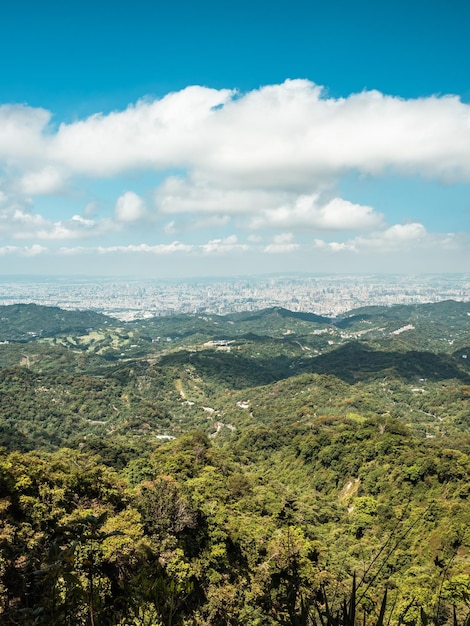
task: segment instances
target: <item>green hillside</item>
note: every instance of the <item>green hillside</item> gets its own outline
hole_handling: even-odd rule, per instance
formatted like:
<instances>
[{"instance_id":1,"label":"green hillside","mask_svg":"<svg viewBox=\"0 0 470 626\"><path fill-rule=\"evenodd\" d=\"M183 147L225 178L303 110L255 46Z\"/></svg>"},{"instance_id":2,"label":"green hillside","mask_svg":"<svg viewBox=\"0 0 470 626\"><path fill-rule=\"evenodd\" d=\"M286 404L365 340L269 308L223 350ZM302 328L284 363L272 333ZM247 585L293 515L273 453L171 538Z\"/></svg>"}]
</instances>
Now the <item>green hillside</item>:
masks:
<instances>
[{"instance_id":1,"label":"green hillside","mask_svg":"<svg viewBox=\"0 0 470 626\"><path fill-rule=\"evenodd\" d=\"M89 311L68 311L53 307L45 307L34 304L16 304L14 305L0 305L0 341L30 341L38 337L51 337L63 333L84 333L94 328L109 325L111 320L105 316Z\"/></svg>"},{"instance_id":2,"label":"green hillside","mask_svg":"<svg viewBox=\"0 0 470 626\"><path fill-rule=\"evenodd\" d=\"M0 624L188 626L235 625L384 626L463 625L470 614L470 337L470 304L446 302L432 305L363 308L334 320L277 308L225 316L183 315L125 323L95 314L26 305L2 308L0 355Z\"/></svg>"},{"instance_id":3,"label":"green hillside","mask_svg":"<svg viewBox=\"0 0 470 626\"><path fill-rule=\"evenodd\" d=\"M390 307L364 307L347 313L334 322L336 326L358 336L364 336L388 343L392 342L396 346L400 345L434 351L451 352L458 348L470 345L470 304L465 302L445 301L437 303L414 305L397 305Z\"/></svg>"}]
</instances>

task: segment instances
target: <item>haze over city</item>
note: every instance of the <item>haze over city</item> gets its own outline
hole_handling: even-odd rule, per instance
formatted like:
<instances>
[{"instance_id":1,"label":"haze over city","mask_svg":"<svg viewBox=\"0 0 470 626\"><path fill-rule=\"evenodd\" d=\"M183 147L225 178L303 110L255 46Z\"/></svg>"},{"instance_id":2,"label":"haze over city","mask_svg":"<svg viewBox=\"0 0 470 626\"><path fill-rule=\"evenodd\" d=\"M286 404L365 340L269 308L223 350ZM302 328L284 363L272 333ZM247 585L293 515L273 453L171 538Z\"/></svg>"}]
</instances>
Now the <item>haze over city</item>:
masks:
<instances>
[{"instance_id":1,"label":"haze over city","mask_svg":"<svg viewBox=\"0 0 470 626\"><path fill-rule=\"evenodd\" d=\"M0 53L0 273L5 274L64 274L173 278L290 272L387 273L464 272L469 268L470 183L470 91L465 60L470 56L468 30L470 6L463 2L333 2L250 3L178 2L171 5L140 0L116 4L105 0L64 3L27 1L3 7Z\"/></svg>"},{"instance_id":2,"label":"haze over city","mask_svg":"<svg viewBox=\"0 0 470 626\"><path fill-rule=\"evenodd\" d=\"M91 277L0 277L0 305L27 303L77 310L91 309L126 321L175 314L223 314L245 311L256 311L264 308L279 307L295 311L314 313L334 317L366 304L377 305L417 304L447 300L470 301L470 274L404 275L297 275L277 276L241 276L228 279L210 278L179 280L99 278Z\"/></svg>"}]
</instances>

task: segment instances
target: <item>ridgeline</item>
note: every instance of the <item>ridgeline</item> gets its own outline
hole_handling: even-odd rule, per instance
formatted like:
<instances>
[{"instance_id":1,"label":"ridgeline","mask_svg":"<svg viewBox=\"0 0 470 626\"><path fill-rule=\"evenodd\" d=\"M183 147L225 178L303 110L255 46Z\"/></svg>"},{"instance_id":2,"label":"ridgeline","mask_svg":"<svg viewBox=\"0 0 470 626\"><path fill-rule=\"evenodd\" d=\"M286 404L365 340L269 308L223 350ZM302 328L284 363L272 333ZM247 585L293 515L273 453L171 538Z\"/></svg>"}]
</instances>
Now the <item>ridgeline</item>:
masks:
<instances>
[{"instance_id":1,"label":"ridgeline","mask_svg":"<svg viewBox=\"0 0 470 626\"><path fill-rule=\"evenodd\" d=\"M178 315L125 323L88 311L73 312L27 304L0 307L0 620L1 624L187 626L252 625L371 626L468 624L470 612L470 304L450 301L437 304L360 308L334 319L278 308L228 315Z\"/></svg>"}]
</instances>

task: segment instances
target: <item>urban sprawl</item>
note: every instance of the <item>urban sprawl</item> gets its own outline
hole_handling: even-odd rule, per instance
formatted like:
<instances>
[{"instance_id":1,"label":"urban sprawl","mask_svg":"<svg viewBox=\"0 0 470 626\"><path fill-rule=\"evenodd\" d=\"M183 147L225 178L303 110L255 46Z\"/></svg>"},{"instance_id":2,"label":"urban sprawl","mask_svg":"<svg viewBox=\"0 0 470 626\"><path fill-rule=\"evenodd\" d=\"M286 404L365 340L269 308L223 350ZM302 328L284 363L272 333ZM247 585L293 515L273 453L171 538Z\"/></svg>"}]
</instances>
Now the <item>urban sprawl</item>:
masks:
<instances>
[{"instance_id":1,"label":"urban sprawl","mask_svg":"<svg viewBox=\"0 0 470 626\"><path fill-rule=\"evenodd\" d=\"M463 301L470 301L470 274L450 274L446 275L379 275L327 275L305 276L251 277L227 279L196 279L174 282L154 280L127 280L67 277L63 278L39 277L0 277L0 304L33 303L71 310L92 310L124 320L129 320L182 313L226 314L234 312L256 310L269 307L284 307L291 310L334 316L361 306L423 303L451 299Z\"/></svg>"}]
</instances>

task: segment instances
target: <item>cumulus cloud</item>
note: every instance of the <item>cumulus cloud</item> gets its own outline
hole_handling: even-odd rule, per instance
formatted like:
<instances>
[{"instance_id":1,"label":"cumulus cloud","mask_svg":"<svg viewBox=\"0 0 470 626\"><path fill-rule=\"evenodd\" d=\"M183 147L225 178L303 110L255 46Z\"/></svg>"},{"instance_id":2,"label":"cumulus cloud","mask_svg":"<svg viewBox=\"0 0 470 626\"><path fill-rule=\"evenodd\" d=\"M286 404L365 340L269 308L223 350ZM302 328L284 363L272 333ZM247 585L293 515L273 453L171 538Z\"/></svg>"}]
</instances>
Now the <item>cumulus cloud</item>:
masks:
<instances>
[{"instance_id":1,"label":"cumulus cloud","mask_svg":"<svg viewBox=\"0 0 470 626\"><path fill-rule=\"evenodd\" d=\"M141 197L132 191L128 191L121 195L118 199L115 206L115 213L114 211L115 219L119 222L130 223L138 221L145 217L146 215L145 203Z\"/></svg>"},{"instance_id":2,"label":"cumulus cloud","mask_svg":"<svg viewBox=\"0 0 470 626\"><path fill-rule=\"evenodd\" d=\"M33 211L27 203L21 204L17 202L12 202L0 208L0 235L14 239L64 240L97 237L116 230L117 226L110 220L105 218L97 221L83 217L79 215L74 215L69 219L55 221Z\"/></svg>"},{"instance_id":3,"label":"cumulus cloud","mask_svg":"<svg viewBox=\"0 0 470 626\"><path fill-rule=\"evenodd\" d=\"M245 244L240 244L236 235L231 235L226 238L222 239L215 239L208 242L208 243L201 246L202 251L206 254L220 254L237 251L238 252L246 251L250 248Z\"/></svg>"},{"instance_id":4,"label":"cumulus cloud","mask_svg":"<svg viewBox=\"0 0 470 626\"><path fill-rule=\"evenodd\" d=\"M216 215L221 224L226 222L230 216L238 218L239 224L245 217L249 217L248 227L252 229L269 228L288 229L352 230L378 228L383 222L383 216L371 207L352 203L341 198L323 199L320 193L304 194L299 195L289 191L253 189L222 189L199 184L171 176L157 190L155 196L157 209L164 214L189 214L208 213ZM175 227L175 220L170 223Z\"/></svg>"},{"instance_id":5,"label":"cumulus cloud","mask_svg":"<svg viewBox=\"0 0 470 626\"><path fill-rule=\"evenodd\" d=\"M19 187L22 192L27 195L44 195L55 194L63 190L65 181L61 173L54 167L48 166L41 170L27 173L20 178Z\"/></svg>"},{"instance_id":6,"label":"cumulus cloud","mask_svg":"<svg viewBox=\"0 0 470 626\"><path fill-rule=\"evenodd\" d=\"M221 188L204 183L199 183L177 177L168 177L156 191L155 200L157 209L163 213L169 214L192 213L217 213L244 214L252 212L255 208L259 209L274 208L284 196L260 189L258 190L234 188Z\"/></svg>"},{"instance_id":7,"label":"cumulus cloud","mask_svg":"<svg viewBox=\"0 0 470 626\"><path fill-rule=\"evenodd\" d=\"M349 252L372 251L382 253L404 250L408 250L421 245L428 246L439 242L448 245L451 243L449 236L443 237L429 234L421 223L410 223L408 224L396 224L382 231L374 232L367 236L358 236L345 242L328 242L318 239L314 239L314 247L335 252L351 251ZM452 242L456 241L452 237Z\"/></svg>"},{"instance_id":8,"label":"cumulus cloud","mask_svg":"<svg viewBox=\"0 0 470 626\"><path fill-rule=\"evenodd\" d=\"M243 94L226 89L218 90L195 86L170 94L158 100L142 100L124 110L104 115L99 114L51 129L49 124L51 115L48 111L21 106L0 107L0 159L25 165L60 166L70 171L98 176L145 168L167 169L176 167L190 170L202 180L219 183L219 187L300 188L349 170L376 173L389 166L403 171L447 178L470 179L470 107L455 96L437 96L408 100L368 90L345 98L327 97L320 86L306 80L289 80L281 84L268 86Z\"/></svg>"},{"instance_id":9,"label":"cumulus cloud","mask_svg":"<svg viewBox=\"0 0 470 626\"><path fill-rule=\"evenodd\" d=\"M291 233L283 233L275 236L272 243L267 245L264 249L264 252L269 253L288 253L293 251L299 248L299 244L294 242L294 235Z\"/></svg>"},{"instance_id":10,"label":"cumulus cloud","mask_svg":"<svg viewBox=\"0 0 470 626\"><path fill-rule=\"evenodd\" d=\"M36 256L40 254L44 253L48 251L48 248L44 246L38 244L34 244L33 246L27 247L24 248L24 254L27 256Z\"/></svg>"},{"instance_id":11,"label":"cumulus cloud","mask_svg":"<svg viewBox=\"0 0 470 626\"><path fill-rule=\"evenodd\" d=\"M48 223L45 218L28 210L28 206L15 202L10 202L0 209L0 232L3 237L21 238L24 236L28 237L32 233L36 234L38 230L44 227Z\"/></svg>"},{"instance_id":12,"label":"cumulus cloud","mask_svg":"<svg viewBox=\"0 0 470 626\"><path fill-rule=\"evenodd\" d=\"M420 223L410 223L408 224L397 224L390 227L382 232L373 234L367 237L358 237L354 240L358 247L364 247L387 251L415 245L420 242L424 242L428 235L424 226Z\"/></svg>"},{"instance_id":13,"label":"cumulus cloud","mask_svg":"<svg viewBox=\"0 0 470 626\"><path fill-rule=\"evenodd\" d=\"M197 154L202 147L204 135L211 118L217 114L217 108L228 100L233 92L229 90L216 90L192 85L178 92L171 93L159 100L142 100L120 112L113 112L108 115L94 115L82 121L61 125L54 139L53 158L66 163L74 170L94 175L109 175L132 169L177 167L197 160Z\"/></svg>"},{"instance_id":14,"label":"cumulus cloud","mask_svg":"<svg viewBox=\"0 0 470 626\"><path fill-rule=\"evenodd\" d=\"M331 242L327 242L323 240L319 239L314 239L313 244L314 248L325 250L333 252L337 252L346 251L357 252L358 250L354 241L344 242L337 242L335 241Z\"/></svg>"},{"instance_id":15,"label":"cumulus cloud","mask_svg":"<svg viewBox=\"0 0 470 626\"><path fill-rule=\"evenodd\" d=\"M290 80L244 93L193 86L157 99L143 99L123 110L58 125L51 125L52 112L22 105L0 106L0 231L5 239L78 240L125 231L131 225L134 233L142 221L175 238L196 229L243 229L269 239L262 229L271 229L282 233L260 248L268 252L286 252L298 250L293 233L309 231L362 233L344 241L316 240L315 248L333 251L397 251L407 247L431 245L432 237L421 223L386 226L386 218L373 207L339 197L338 182L346 173L373 175L385 173L426 176L446 181L470 181L470 106L455 96L435 96L408 100L371 90L341 98L330 97L321 87L307 80ZM34 212L31 199L76 189L74 184L86 189L86 180L125 175L130 181L135 172L159 171L159 186L154 193L154 202L147 206L140 194L128 190L114 202L83 195L84 217L78 216L76 207L59 219L44 208L45 198L34 200L41 208ZM243 251L249 249L234 236L215 238L203 245L181 243L134 246L103 246L102 252L146 252L164 254L175 251L209 254ZM445 240L449 250L460 243L449 234Z\"/></svg>"},{"instance_id":16,"label":"cumulus cloud","mask_svg":"<svg viewBox=\"0 0 470 626\"><path fill-rule=\"evenodd\" d=\"M73 239L78 239L98 236L108 231L111 225L108 220L102 220L99 224L91 219L87 219L79 215L73 215L70 220L66 220L54 222L47 221L43 228L37 230L34 235L40 239L58 240ZM23 237L32 235L26 232L22 234Z\"/></svg>"},{"instance_id":17,"label":"cumulus cloud","mask_svg":"<svg viewBox=\"0 0 470 626\"><path fill-rule=\"evenodd\" d=\"M470 174L470 108L454 97L436 97L407 101L373 92L366 92L343 99L321 98L321 89L307 81L288 81L283 84L264 88L229 101L230 92L194 87L153 102L143 102L123 112L97 117L60 128L55 140L55 153L76 168L121 170L144 165L166 167L186 165L206 173L209 178L248 177L257 185L298 184L300 176L310 176L353 168L375 173L388 165L439 175L459 175L467 178ZM227 106L217 109L213 107L225 102Z\"/></svg>"},{"instance_id":18,"label":"cumulus cloud","mask_svg":"<svg viewBox=\"0 0 470 626\"><path fill-rule=\"evenodd\" d=\"M372 207L355 204L340 198L335 198L326 202L322 202L318 194L302 195L289 204L285 204L277 208L264 210L251 220L251 228L275 227L280 228L309 228L319 230L348 230L369 229L379 226L383 221L383 216L375 211Z\"/></svg>"},{"instance_id":19,"label":"cumulus cloud","mask_svg":"<svg viewBox=\"0 0 470 626\"><path fill-rule=\"evenodd\" d=\"M22 105L1 105L0 110L0 160L9 165L20 165L24 167L45 163L50 158L55 158L49 154L49 141L48 126L52 116L50 112L40 108L35 108Z\"/></svg>"}]
</instances>

